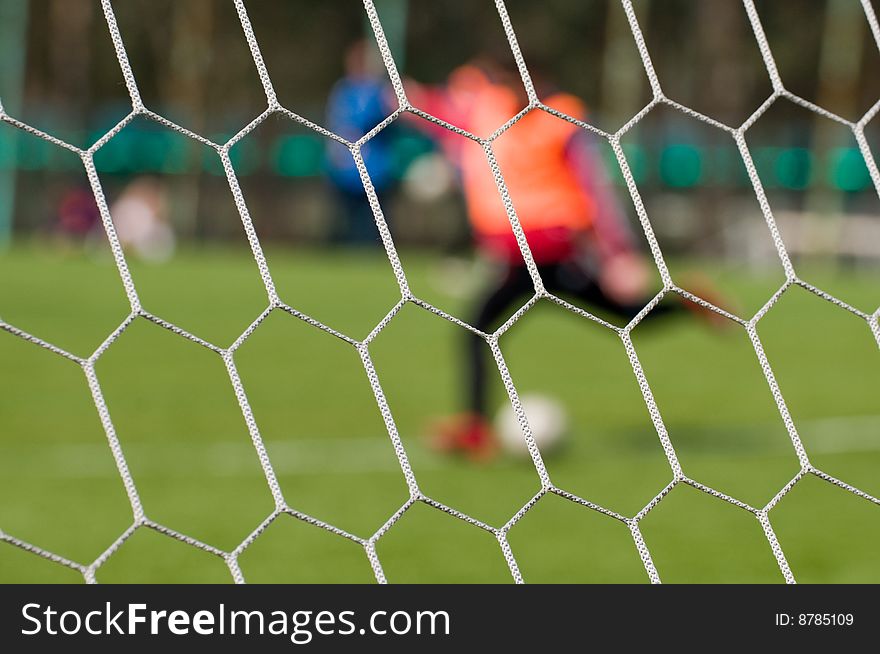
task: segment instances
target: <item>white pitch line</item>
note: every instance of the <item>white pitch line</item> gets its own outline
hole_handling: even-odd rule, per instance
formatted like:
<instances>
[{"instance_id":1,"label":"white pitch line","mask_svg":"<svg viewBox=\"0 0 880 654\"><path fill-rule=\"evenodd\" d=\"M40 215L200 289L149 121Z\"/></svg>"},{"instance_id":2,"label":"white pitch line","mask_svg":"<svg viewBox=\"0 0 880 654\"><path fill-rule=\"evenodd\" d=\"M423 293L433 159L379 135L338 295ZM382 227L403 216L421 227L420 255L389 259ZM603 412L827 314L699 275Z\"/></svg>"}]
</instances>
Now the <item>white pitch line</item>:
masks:
<instances>
[{"instance_id":1,"label":"white pitch line","mask_svg":"<svg viewBox=\"0 0 880 654\"><path fill-rule=\"evenodd\" d=\"M312 437L286 441L268 441L267 446L274 468L279 475L320 475L386 473L399 473L399 464L387 437L363 437L327 438ZM259 474L259 464L250 442L244 439L238 442L228 440L200 443L164 440L151 445L143 442L123 444L126 457L136 475L154 477L182 477L197 474L215 477L240 477ZM17 448L7 448L7 455L0 460L0 475L8 477L33 476L43 478L74 479L115 477L117 473L106 444L96 443L21 443ZM838 417L796 422L810 454L838 454L880 451L880 415ZM689 433L700 432L699 437L688 436L691 445L699 443L702 454L711 455L711 444L734 437L737 431L751 433L752 437L742 450L744 454L752 453L763 440L754 438L755 434L770 436L777 428L772 424L747 426L715 432L711 429L688 428ZM405 438L406 443L420 470L436 470L451 465L448 461L427 451L412 438ZM639 454L635 448L618 450L609 456L619 459ZM603 442L609 442L615 434L608 431L598 434ZM784 447L777 447L767 455L783 455L786 451ZM573 436L574 440L591 438L587 433ZM670 434L675 441L675 427L670 425Z\"/></svg>"},{"instance_id":2,"label":"white pitch line","mask_svg":"<svg viewBox=\"0 0 880 654\"><path fill-rule=\"evenodd\" d=\"M399 464L388 438L365 437L361 438L313 438L290 441L270 441L266 444L276 474L283 475L390 473L400 472ZM145 443L123 444L125 455L136 477L182 477L201 474L216 477L239 477L259 474L259 463L251 443L245 439L240 442L225 441L203 443L162 441L151 445ZM116 476L106 445L85 443L73 444L54 443L36 446L23 446L0 461L0 473L4 476L38 476L44 478L102 478ZM420 469L436 468L441 462L428 454L420 457Z\"/></svg>"},{"instance_id":3,"label":"white pitch line","mask_svg":"<svg viewBox=\"0 0 880 654\"><path fill-rule=\"evenodd\" d=\"M808 452L825 453L867 452L880 450L880 416L873 416L869 415L828 418L806 422L799 426L799 430Z\"/></svg>"}]
</instances>

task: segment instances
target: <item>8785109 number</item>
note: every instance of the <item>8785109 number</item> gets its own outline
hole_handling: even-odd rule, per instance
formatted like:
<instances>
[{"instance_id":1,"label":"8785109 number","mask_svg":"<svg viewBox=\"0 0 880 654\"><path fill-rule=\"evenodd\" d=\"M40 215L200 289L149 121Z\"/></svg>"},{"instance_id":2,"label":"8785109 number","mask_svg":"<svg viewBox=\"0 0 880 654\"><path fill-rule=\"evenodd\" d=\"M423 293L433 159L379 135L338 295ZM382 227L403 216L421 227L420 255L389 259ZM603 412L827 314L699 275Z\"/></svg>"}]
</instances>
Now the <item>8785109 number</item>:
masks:
<instances>
[{"instance_id":1,"label":"8785109 number","mask_svg":"<svg viewBox=\"0 0 880 654\"><path fill-rule=\"evenodd\" d=\"M854 618L853 614L837 613L802 613L798 615L798 625L803 626L852 626L854 622Z\"/></svg>"},{"instance_id":2,"label":"8785109 number","mask_svg":"<svg viewBox=\"0 0 880 654\"><path fill-rule=\"evenodd\" d=\"M778 613L775 617L775 626L852 626L854 623L854 615L850 613L800 613L795 615L784 613Z\"/></svg>"}]
</instances>

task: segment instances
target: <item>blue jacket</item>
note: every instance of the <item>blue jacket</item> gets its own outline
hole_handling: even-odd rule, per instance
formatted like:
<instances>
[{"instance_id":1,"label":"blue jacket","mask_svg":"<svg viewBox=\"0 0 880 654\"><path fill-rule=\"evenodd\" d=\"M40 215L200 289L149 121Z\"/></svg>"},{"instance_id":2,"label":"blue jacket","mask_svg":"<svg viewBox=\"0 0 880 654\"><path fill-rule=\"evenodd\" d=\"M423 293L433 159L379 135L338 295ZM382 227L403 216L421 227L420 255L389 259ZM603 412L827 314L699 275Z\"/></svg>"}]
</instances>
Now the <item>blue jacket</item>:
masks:
<instances>
[{"instance_id":1,"label":"blue jacket","mask_svg":"<svg viewBox=\"0 0 880 654\"><path fill-rule=\"evenodd\" d=\"M381 79L346 77L338 81L332 90L328 101L327 114L328 129L351 141L357 140L393 112L386 101L388 84ZM362 149L362 155L373 184L379 191L391 184L393 173L393 155L389 130L385 129L366 143ZM363 189L360 177L351 155L345 146L331 140L328 149L328 173L332 181L344 191L359 192Z\"/></svg>"}]
</instances>

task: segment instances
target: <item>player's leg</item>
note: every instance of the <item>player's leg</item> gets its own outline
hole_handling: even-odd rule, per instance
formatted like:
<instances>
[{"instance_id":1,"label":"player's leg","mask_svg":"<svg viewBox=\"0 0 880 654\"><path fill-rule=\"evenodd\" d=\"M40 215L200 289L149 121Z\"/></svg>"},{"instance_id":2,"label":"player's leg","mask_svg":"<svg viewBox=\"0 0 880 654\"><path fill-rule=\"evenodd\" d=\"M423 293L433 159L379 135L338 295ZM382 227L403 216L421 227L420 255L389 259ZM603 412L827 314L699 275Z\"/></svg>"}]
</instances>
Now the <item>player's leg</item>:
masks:
<instances>
[{"instance_id":1,"label":"player's leg","mask_svg":"<svg viewBox=\"0 0 880 654\"><path fill-rule=\"evenodd\" d=\"M472 459L480 460L489 458L495 453L497 446L491 427L488 414L489 390L489 356L484 338L467 330L464 343L464 388L466 393L463 404L468 409L464 413L454 416L435 425L432 443L437 450L453 453L462 453ZM504 273L483 295L477 303L470 324L481 332L491 332L514 309L518 301L524 301L535 291L527 269L523 266L510 266Z\"/></svg>"},{"instance_id":2,"label":"player's leg","mask_svg":"<svg viewBox=\"0 0 880 654\"><path fill-rule=\"evenodd\" d=\"M598 308L609 312L623 319L630 320L638 314L651 299L650 295L636 302L621 302L604 291L595 274L581 262L576 260L568 260L547 267L543 278L547 290L566 299L571 299L575 304L588 311ZM652 318L678 312L679 304L660 304L649 314Z\"/></svg>"},{"instance_id":3,"label":"player's leg","mask_svg":"<svg viewBox=\"0 0 880 654\"><path fill-rule=\"evenodd\" d=\"M605 291L592 270L582 262L577 260L568 260L545 268L542 274L546 288L553 293L572 298L577 304L586 310L593 308L602 309L628 321L634 318L654 298L653 294L646 295L636 301L620 301ZM643 322L651 322L671 316L691 314L715 327L724 327L727 323L726 319L713 311L675 294L672 302L664 302L657 305L643 318ZM718 306L723 303L717 298L718 293L704 282L705 289L699 294Z\"/></svg>"},{"instance_id":4,"label":"player's leg","mask_svg":"<svg viewBox=\"0 0 880 654\"><path fill-rule=\"evenodd\" d=\"M509 317L508 313L513 309L518 301L524 301L534 293L534 286L526 266L515 266L507 269L503 277L486 292L477 304L471 325L482 332L490 332L497 328L501 320ZM466 353L468 364L468 377L466 405L473 414L486 417L488 410L488 361L485 341L473 332L467 332Z\"/></svg>"}]
</instances>

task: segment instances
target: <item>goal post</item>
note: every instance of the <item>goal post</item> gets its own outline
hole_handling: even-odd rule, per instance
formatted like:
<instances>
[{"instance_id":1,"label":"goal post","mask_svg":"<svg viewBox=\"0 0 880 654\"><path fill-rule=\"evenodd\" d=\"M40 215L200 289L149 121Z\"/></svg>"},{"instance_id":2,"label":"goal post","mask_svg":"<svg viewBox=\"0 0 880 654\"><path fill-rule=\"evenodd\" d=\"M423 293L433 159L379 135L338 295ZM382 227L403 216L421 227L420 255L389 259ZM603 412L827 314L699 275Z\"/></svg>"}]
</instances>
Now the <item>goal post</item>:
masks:
<instances>
[{"instance_id":1,"label":"goal post","mask_svg":"<svg viewBox=\"0 0 880 654\"><path fill-rule=\"evenodd\" d=\"M26 0L3 0L0 4L0 79L2 83L0 90L0 106L5 111L15 115L20 107L23 92L25 61L28 8ZM0 251L9 247L12 237L12 218L14 209L16 178L14 164L8 162L0 168ZM15 153L15 139L4 132L0 137L0 150L10 153ZM7 158L13 159L15 155L7 154Z\"/></svg>"}]
</instances>

